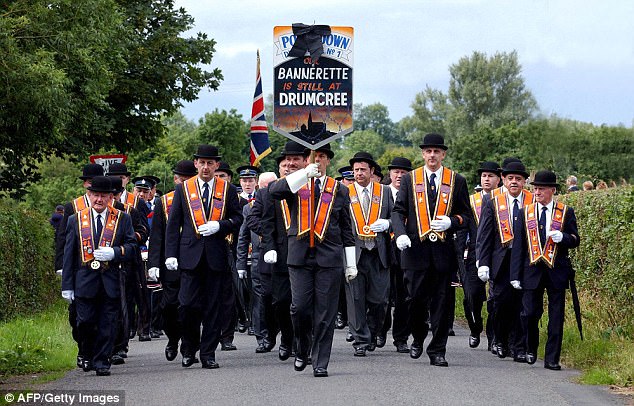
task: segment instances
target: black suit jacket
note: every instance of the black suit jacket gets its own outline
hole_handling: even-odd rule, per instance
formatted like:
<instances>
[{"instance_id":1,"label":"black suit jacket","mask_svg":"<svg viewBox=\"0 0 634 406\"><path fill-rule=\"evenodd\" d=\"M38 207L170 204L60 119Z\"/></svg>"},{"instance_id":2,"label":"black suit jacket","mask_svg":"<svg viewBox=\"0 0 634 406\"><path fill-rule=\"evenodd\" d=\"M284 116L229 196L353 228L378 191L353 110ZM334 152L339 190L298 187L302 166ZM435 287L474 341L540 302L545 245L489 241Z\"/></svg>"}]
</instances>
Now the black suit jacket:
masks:
<instances>
[{"instance_id":1,"label":"black suit jacket","mask_svg":"<svg viewBox=\"0 0 634 406\"><path fill-rule=\"evenodd\" d=\"M316 250L315 257L318 265L322 267L344 267L344 247L355 247L355 239L352 233L349 206L350 202L347 188L342 185L338 185L336 194L333 198L330 220L322 242L315 238L315 246ZM309 250L309 236L305 235L301 239L297 239L298 229L297 225L299 200L296 194L291 191L285 178L270 184L269 189L271 195L274 199L287 201L291 218L291 225L288 231L288 248L287 265L292 266L301 266L305 265Z\"/></svg>"},{"instance_id":2,"label":"black suit jacket","mask_svg":"<svg viewBox=\"0 0 634 406\"><path fill-rule=\"evenodd\" d=\"M510 276L511 280L519 280L523 289L537 289L542 276L548 277L555 289L566 289L569 285L569 279L572 275L573 271L569 255L569 249L578 247L580 243L580 239L578 233L576 217L574 211L571 207L567 207L562 230L563 238L561 242L557 244L557 250L554 265L552 269L540 260L535 265L530 265L530 260L528 250L528 243L524 219L524 208L521 209L521 213L518 220L514 226L514 242L511 254Z\"/></svg>"},{"instance_id":3,"label":"black suit jacket","mask_svg":"<svg viewBox=\"0 0 634 406\"><path fill-rule=\"evenodd\" d=\"M153 222L150 234L150 242L148 252L148 268L156 267L160 269L160 277L161 281L177 281L180 277L178 270L174 271L167 270L165 266L165 237L166 229L165 210L162 204L162 200L158 199L155 204L153 218Z\"/></svg>"},{"instance_id":4,"label":"black suit jacket","mask_svg":"<svg viewBox=\"0 0 634 406\"><path fill-rule=\"evenodd\" d=\"M274 272L288 272L286 260L288 255L288 238L285 225L280 201L272 198L268 186L267 188L256 191L256 200L246 220L250 228L261 237L260 248L262 256L268 251L273 250L277 252L277 261L273 269Z\"/></svg>"},{"instance_id":5,"label":"black suit jacket","mask_svg":"<svg viewBox=\"0 0 634 406\"><path fill-rule=\"evenodd\" d=\"M415 206L415 197L410 172L402 176L399 192L392 212L392 225L396 239L403 234L408 235L411 241L411 247L401 251L401 265L402 269L424 270L429 267L429 261L433 262L435 269L440 272L455 272L458 266L452 235L456 230L467 227L468 219L472 217L467 186L465 178L456 173L450 213L451 226L446 232L445 242L438 239L435 243L427 239L421 242L418 235Z\"/></svg>"},{"instance_id":6,"label":"black suit jacket","mask_svg":"<svg viewBox=\"0 0 634 406\"><path fill-rule=\"evenodd\" d=\"M228 245L225 236L239 229L243 219L235 186L229 184L226 194L224 218L219 221L220 228L218 232L210 236L204 237L197 234L195 225L192 221L188 208L182 185L176 186L165 237L165 254L167 258L174 257L178 259L179 270L194 270L201 260L202 256L205 255L207 264L212 271L225 272L231 272L227 261Z\"/></svg>"},{"instance_id":7,"label":"black suit jacket","mask_svg":"<svg viewBox=\"0 0 634 406\"><path fill-rule=\"evenodd\" d=\"M508 246L503 246L500 239L498 229L498 223L493 200L486 196L484 197L477 237L478 256L477 257L479 266L485 266L489 267L489 277L494 281L505 283L510 281L508 272L501 269L506 256L511 255L511 248ZM514 236L513 245L516 244Z\"/></svg>"},{"instance_id":8,"label":"black suit jacket","mask_svg":"<svg viewBox=\"0 0 634 406\"><path fill-rule=\"evenodd\" d=\"M104 270L93 270L90 266L82 265L80 254L80 240L77 222L77 214L69 217L66 230L62 279L62 290L74 290L75 296L85 298L94 298L99 292L102 285L109 298L119 298L119 280L120 264L134 260L136 242L132 225L131 217L123 212L112 244L115 253L115 257Z\"/></svg>"}]
</instances>

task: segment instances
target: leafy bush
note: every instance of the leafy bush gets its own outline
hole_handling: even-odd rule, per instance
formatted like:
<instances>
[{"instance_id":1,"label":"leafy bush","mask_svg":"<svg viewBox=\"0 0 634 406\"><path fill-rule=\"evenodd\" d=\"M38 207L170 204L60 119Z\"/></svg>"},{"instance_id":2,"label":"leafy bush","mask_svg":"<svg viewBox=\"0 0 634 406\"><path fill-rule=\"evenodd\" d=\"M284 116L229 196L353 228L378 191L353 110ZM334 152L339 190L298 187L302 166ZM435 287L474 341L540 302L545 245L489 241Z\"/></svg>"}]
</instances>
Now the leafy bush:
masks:
<instances>
[{"instance_id":1,"label":"leafy bush","mask_svg":"<svg viewBox=\"0 0 634 406\"><path fill-rule=\"evenodd\" d=\"M54 254L53 241L54 230L43 215L37 212L20 208L13 200L0 200L0 287L0 304L0 320L6 320L20 314L29 314L42 309L49 305L57 295L59 284L53 271L53 258Z\"/></svg>"}]
</instances>

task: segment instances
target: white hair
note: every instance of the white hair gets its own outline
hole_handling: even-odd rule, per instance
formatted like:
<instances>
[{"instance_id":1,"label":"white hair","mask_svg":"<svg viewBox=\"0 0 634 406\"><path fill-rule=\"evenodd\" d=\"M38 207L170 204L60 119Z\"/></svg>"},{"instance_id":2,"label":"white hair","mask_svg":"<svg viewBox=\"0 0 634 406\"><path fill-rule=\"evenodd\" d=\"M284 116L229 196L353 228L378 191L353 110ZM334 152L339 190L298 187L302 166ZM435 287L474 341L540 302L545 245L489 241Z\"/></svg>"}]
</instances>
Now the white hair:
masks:
<instances>
[{"instance_id":1,"label":"white hair","mask_svg":"<svg viewBox=\"0 0 634 406\"><path fill-rule=\"evenodd\" d=\"M260 174L258 182L258 187L261 188L268 186L268 184L276 180L277 180L277 175L273 172L265 172L261 174Z\"/></svg>"}]
</instances>

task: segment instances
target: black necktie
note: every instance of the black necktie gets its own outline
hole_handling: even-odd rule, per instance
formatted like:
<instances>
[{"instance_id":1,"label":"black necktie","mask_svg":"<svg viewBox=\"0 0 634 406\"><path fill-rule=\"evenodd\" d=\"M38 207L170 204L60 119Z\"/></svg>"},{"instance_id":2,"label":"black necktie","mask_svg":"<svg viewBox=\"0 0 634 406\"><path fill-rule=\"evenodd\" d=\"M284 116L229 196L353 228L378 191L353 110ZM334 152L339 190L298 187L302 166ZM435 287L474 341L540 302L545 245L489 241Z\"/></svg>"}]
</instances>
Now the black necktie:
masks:
<instances>
[{"instance_id":1,"label":"black necktie","mask_svg":"<svg viewBox=\"0 0 634 406\"><path fill-rule=\"evenodd\" d=\"M436 185L435 184L436 174L432 173L429 178L428 191L429 202L428 202L430 213L432 213L435 211L435 207L437 195Z\"/></svg>"},{"instance_id":2,"label":"black necktie","mask_svg":"<svg viewBox=\"0 0 634 406\"><path fill-rule=\"evenodd\" d=\"M209 214L209 187L208 183L205 182L203 186L204 189L202 199L205 212L205 217L207 218Z\"/></svg>"},{"instance_id":3,"label":"black necktie","mask_svg":"<svg viewBox=\"0 0 634 406\"><path fill-rule=\"evenodd\" d=\"M93 245L97 245L98 244L102 234L103 226L101 219L101 214L98 214L96 220L96 236L95 241L97 242Z\"/></svg>"},{"instance_id":4,"label":"black necktie","mask_svg":"<svg viewBox=\"0 0 634 406\"><path fill-rule=\"evenodd\" d=\"M518 203L518 198L514 199L513 212L513 226L517 220L519 216L519 211L520 211Z\"/></svg>"},{"instance_id":5,"label":"black necktie","mask_svg":"<svg viewBox=\"0 0 634 406\"><path fill-rule=\"evenodd\" d=\"M546 217L548 208L543 206L541 215L539 221L539 232L542 249L544 247L546 239Z\"/></svg>"},{"instance_id":6,"label":"black necktie","mask_svg":"<svg viewBox=\"0 0 634 406\"><path fill-rule=\"evenodd\" d=\"M320 191L321 180L318 178L316 178L314 183L315 189L315 201L316 203L319 201L320 197L321 189Z\"/></svg>"}]
</instances>

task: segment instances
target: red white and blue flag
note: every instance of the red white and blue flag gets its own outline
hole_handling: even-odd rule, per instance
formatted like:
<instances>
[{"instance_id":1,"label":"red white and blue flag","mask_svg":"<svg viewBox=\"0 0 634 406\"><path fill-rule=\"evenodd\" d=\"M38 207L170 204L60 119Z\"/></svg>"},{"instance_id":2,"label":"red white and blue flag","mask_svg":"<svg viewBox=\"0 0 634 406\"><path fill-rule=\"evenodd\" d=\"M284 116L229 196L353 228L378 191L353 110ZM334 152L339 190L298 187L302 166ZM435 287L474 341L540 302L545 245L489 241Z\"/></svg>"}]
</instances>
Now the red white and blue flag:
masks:
<instances>
[{"instance_id":1,"label":"red white and blue flag","mask_svg":"<svg viewBox=\"0 0 634 406\"><path fill-rule=\"evenodd\" d=\"M271 153L271 151L268 134L268 128L265 116L264 104L260 68L260 57L258 50L257 55L257 62L256 85L253 102L251 118L250 141L250 164L254 166L259 166L261 159Z\"/></svg>"}]
</instances>

